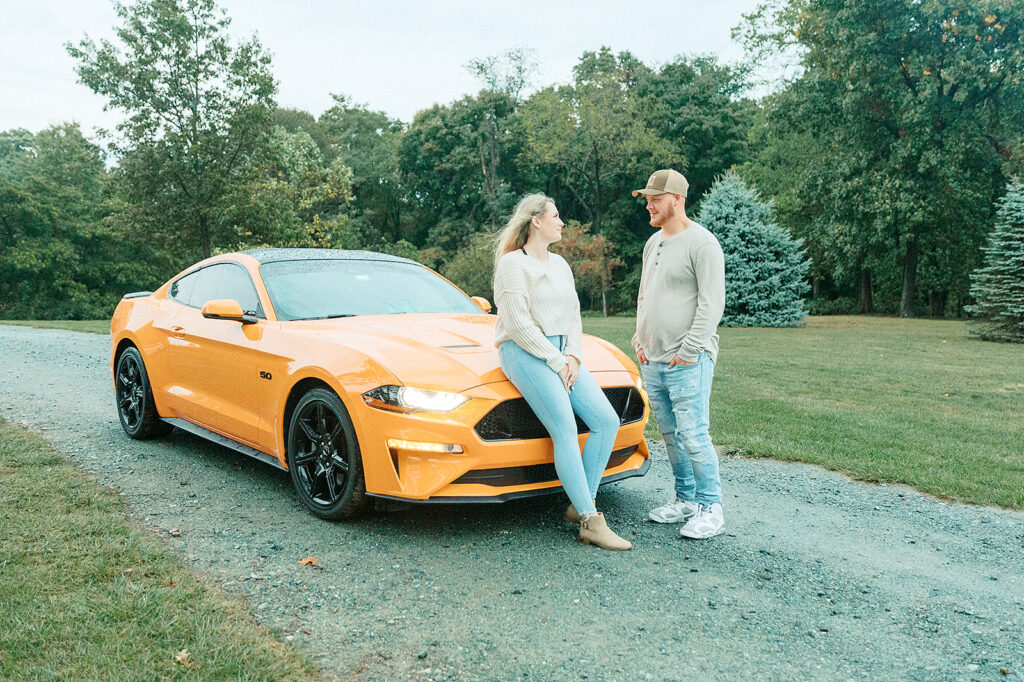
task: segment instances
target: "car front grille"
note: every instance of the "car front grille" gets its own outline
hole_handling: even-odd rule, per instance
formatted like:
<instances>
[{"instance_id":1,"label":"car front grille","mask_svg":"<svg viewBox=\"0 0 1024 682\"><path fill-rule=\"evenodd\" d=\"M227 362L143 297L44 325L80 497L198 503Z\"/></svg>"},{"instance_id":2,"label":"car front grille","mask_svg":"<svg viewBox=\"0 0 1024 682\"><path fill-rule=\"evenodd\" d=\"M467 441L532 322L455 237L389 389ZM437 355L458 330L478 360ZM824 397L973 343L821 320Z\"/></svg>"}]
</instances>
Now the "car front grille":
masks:
<instances>
[{"instance_id":1,"label":"car front grille","mask_svg":"<svg viewBox=\"0 0 1024 682\"><path fill-rule=\"evenodd\" d=\"M458 484L479 484L500 487L559 481L554 463L534 465L472 470L470 470L451 483ZM638 446L634 445L620 450L613 451L606 468L610 468L620 465L636 452Z\"/></svg>"},{"instance_id":2,"label":"car front grille","mask_svg":"<svg viewBox=\"0 0 1024 682\"><path fill-rule=\"evenodd\" d=\"M502 402L494 408L477 423L475 431L482 440L489 441L548 438L549 434L523 397ZM603 390L619 417L621 426L641 420L644 410L643 400L638 390L633 386L604 388ZM577 415L576 420L578 433L585 433L589 430Z\"/></svg>"}]
</instances>

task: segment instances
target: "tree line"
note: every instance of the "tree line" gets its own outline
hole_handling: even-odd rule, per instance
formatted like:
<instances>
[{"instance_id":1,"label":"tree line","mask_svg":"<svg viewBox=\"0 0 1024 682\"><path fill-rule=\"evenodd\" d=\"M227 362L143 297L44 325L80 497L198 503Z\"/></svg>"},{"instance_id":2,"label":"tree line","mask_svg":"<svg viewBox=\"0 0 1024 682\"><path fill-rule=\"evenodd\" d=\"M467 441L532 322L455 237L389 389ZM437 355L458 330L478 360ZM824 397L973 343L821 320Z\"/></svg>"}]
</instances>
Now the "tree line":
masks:
<instances>
[{"instance_id":1,"label":"tree line","mask_svg":"<svg viewBox=\"0 0 1024 682\"><path fill-rule=\"evenodd\" d=\"M572 254L584 307L608 312L629 311L635 304L642 246L651 233L642 204L629 195L656 168L675 167L689 179L688 213L697 216L717 179L749 205L736 211L769 226L755 231L762 253L785 253L804 281L786 288L807 295L811 312L871 312L960 316L972 302L970 274L979 267L998 202L1024 159L1024 6L1012 1L790 0L761 6L733 32L749 54L744 64L724 64L712 56L681 56L661 65L647 65L632 54L603 48L581 54L568 81L529 92L535 70L529 51L514 50L468 63L481 89L450 103L433 105L404 123L338 94L321 115L277 106L271 59L256 38L232 42L229 18L210 0L144 0L117 8L116 40L68 42L80 78L123 117L101 146L70 122L35 133L19 129L0 132L0 317L103 317L126 291L154 287L185 265L216 252L265 245L371 249L412 257L440 271L472 294L490 293L490 238L521 194L545 191L571 219L562 247ZM782 56L796 73L763 97L753 97L761 63ZM730 207L718 200L716 216Z\"/></svg>"}]
</instances>

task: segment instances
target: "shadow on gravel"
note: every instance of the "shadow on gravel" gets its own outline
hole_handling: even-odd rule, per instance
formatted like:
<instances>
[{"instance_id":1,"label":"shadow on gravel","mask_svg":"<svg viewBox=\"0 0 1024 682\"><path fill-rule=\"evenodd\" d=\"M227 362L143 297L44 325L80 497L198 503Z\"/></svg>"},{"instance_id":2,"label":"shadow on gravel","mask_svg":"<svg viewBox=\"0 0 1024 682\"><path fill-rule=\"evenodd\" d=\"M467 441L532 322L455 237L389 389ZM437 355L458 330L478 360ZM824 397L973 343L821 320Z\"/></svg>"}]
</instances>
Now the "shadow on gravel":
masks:
<instances>
[{"instance_id":1,"label":"shadow on gravel","mask_svg":"<svg viewBox=\"0 0 1024 682\"><path fill-rule=\"evenodd\" d=\"M262 506L271 503L291 506L305 514L310 524L323 524L382 531L414 528L423 542L440 539L450 541L482 539L480 534L503 529L514 523L518 529L533 527L550 531L553 536L574 535L572 527L561 520L569 500L561 490L544 495L498 503L395 503L370 496L367 510L355 519L337 522L324 522L304 510L294 490L290 474L179 429L174 429L170 435L152 443L169 456L189 462L190 466L208 470L207 474L222 474L232 480L223 482L233 488L245 487ZM607 514L612 523L618 509L627 503L621 484L610 484L601 488L599 495L599 508ZM188 477L184 469L181 481Z\"/></svg>"}]
</instances>

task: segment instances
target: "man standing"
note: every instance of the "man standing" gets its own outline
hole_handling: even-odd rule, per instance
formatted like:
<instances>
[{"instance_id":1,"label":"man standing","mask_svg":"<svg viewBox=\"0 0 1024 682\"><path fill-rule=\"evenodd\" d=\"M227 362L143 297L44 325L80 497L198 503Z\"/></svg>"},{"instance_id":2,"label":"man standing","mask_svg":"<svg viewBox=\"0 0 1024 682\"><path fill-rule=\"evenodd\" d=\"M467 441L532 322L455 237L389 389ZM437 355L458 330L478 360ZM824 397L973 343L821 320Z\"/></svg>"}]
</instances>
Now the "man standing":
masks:
<instances>
[{"instance_id":1,"label":"man standing","mask_svg":"<svg viewBox=\"0 0 1024 682\"><path fill-rule=\"evenodd\" d=\"M689 182L676 170L662 169L651 175L645 188L631 192L635 196L645 194L651 225L661 230L653 234L644 247L637 317L637 330L632 342L639 360L651 407L663 436L675 479L675 494L669 502L650 511L649 519L661 523L685 522L679 533L685 537L699 539L714 537L724 530L718 457L709 434L709 399L718 347L717 326L723 313L725 300L724 254L714 234L687 217L684 209Z\"/></svg>"}]
</instances>

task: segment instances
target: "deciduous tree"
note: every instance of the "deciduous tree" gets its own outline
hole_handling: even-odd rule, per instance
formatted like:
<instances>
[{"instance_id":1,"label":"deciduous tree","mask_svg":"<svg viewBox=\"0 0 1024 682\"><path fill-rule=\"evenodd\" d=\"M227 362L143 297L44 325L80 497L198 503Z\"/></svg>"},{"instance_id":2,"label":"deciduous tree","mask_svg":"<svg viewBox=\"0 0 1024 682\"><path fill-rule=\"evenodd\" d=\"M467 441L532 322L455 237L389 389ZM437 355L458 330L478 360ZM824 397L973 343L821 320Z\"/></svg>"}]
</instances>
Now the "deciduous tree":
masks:
<instances>
[{"instance_id":1,"label":"deciduous tree","mask_svg":"<svg viewBox=\"0 0 1024 682\"><path fill-rule=\"evenodd\" d=\"M607 317L608 311L607 295L612 285L614 271L625 264L614 256L614 246L605 236L590 234L590 225L571 220L563 228L562 239L554 245L553 250L563 256L573 270L576 288L586 293L591 303L600 298L603 316Z\"/></svg>"},{"instance_id":2,"label":"deciduous tree","mask_svg":"<svg viewBox=\"0 0 1024 682\"><path fill-rule=\"evenodd\" d=\"M446 264L442 266L441 273L468 294L483 296L493 303L494 301L492 285L494 266L494 239L492 235L479 233L470 239L468 244L450 257Z\"/></svg>"},{"instance_id":3,"label":"deciduous tree","mask_svg":"<svg viewBox=\"0 0 1024 682\"><path fill-rule=\"evenodd\" d=\"M603 230L602 218L615 200L628 196L626 188L656 168L685 162L665 141L654 134L642 112L640 100L632 86L647 68L627 51L614 56L607 47L597 52L585 52L574 68L574 84L545 88L528 99L521 108L519 115L525 138L522 164L547 164L586 213L597 235Z\"/></svg>"},{"instance_id":4,"label":"deciduous tree","mask_svg":"<svg viewBox=\"0 0 1024 682\"><path fill-rule=\"evenodd\" d=\"M148 238L207 257L217 243L230 243L236 239L236 226L225 221L224 203L237 183L250 179L244 175L253 171L252 164L265 152L272 126L276 85L270 71L270 59L255 36L232 47L228 35L230 20L211 0L144 0L130 5L116 4L116 11L123 24L115 30L120 46L106 40L98 43L87 37L75 45L67 44L68 53L77 60L80 81L107 99L106 108L123 112L126 118L118 125L113 147L120 159L119 178L127 203L123 223L137 226Z\"/></svg>"},{"instance_id":5,"label":"deciduous tree","mask_svg":"<svg viewBox=\"0 0 1024 682\"><path fill-rule=\"evenodd\" d=\"M510 146L510 140L514 133L510 119L516 108L521 102L522 92L532 79L536 69L536 63L531 51L521 48L513 48L499 55L470 61L466 68L485 84L486 88L476 95L482 107L474 131L483 181L481 194L491 231L498 229L501 216L510 209L514 200L507 175L508 164L502 164L504 153Z\"/></svg>"},{"instance_id":6,"label":"deciduous tree","mask_svg":"<svg viewBox=\"0 0 1024 682\"><path fill-rule=\"evenodd\" d=\"M337 156L332 163L326 163L312 137L304 131L290 133L280 126L274 130L266 160L266 170L249 184L241 186L231 207L233 213L229 216L235 224L248 226L236 248L266 245L353 249L362 247L363 243L351 224L349 209L352 199L352 173Z\"/></svg>"},{"instance_id":7,"label":"deciduous tree","mask_svg":"<svg viewBox=\"0 0 1024 682\"><path fill-rule=\"evenodd\" d=\"M642 102L641 111L650 129L670 144L673 150L673 161L685 175L689 183L688 207L696 210L700 197L710 188L716 177L750 158L748 137L756 107L754 101L744 97L749 87L745 68L721 64L715 56L690 57L678 57L657 69L646 72L637 80L636 91Z\"/></svg>"},{"instance_id":8,"label":"deciduous tree","mask_svg":"<svg viewBox=\"0 0 1024 682\"><path fill-rule=\"evenodd\" d=\"M948 248L950 238L965 258L933 260L932 266L956 268L955 277L962 281L990 223L993 201L1005 183L1006 169L1019 163L1019 132L1014 128L1024 102L1020 73L1024 72L1021 28L1024 24L1024 6L1005 0L987 0L966 4L952 0L921 2L914 0L791 0L774 11L762 9L745 28L746 43L755 55L797 46L807 91L823 95L809 99L802 119L789 118L799 131L813 128L817 137L830 142L805 164L810 174L840 157L866 181L870 190L854 197L842 191L825 194L826 220L839 215L857 200L860 215L850 236L862 235L868 240L858 250L869 253L881 238L885 254L898 268L900 314L913 315L919 300L918 270L924 254ZM950 287L953 278L932 272L932 285Z\"/></svg>"},{"instance_id":9,"label":"deciduous tree","mask_svg":"<svg viewBox=\"0 0 1024 682\"><path fill-rule=\"evenodd\" d=\"M1 160L4 171L0 175L0 316L33 319L74 319L106 317L123 293L156 285L167 273L168 262L147 245L130 245L108 219L117 204L110 194L104 156L99 147L85 138L76 124L60 124L30 136L16 135L22 142Z\"/></svg>"},{"instance_id":10,"label":"deciduous tree","mask_svg":"<svg viewBox=\"0 0 1024 682\"><path fill-rule=\"evenodd\" d=\"M466 224L479 228L504 215L515 199L515 192L522 190L508 179L514 177L513 159L519 146L516 128L500 125L497 139L488 137L489 120L505 121L515 109L515 102L504 93L483 91L476 96L464 97L448 105L436 105L417 114L401 140L399 158L406 195L417 211L414 218L417 234L408 237L424 245L428 235L448 241L460 239L473 233L463 229ZM495 155L489 148L494 139L498 140L499 150Z\"/></svg>"},{"instance_id":11,"label":"deciduous tree","mask_svg":"<svg viewBox=\"0 0 1024 682\"><path fill-rule=\"evenodd\" d=\"M343 95L332 95L335 104L319 117L318 126L324 133L327 141L330 159L335 158L352 170L352 190L354 197L350 213L353 221L353 228L367 245L400 240L409 233L403 229L404 200L398 153L404 127L400 121L390 118L383 112L369 110L366 106L354 104L351 99Z\"/></svg>"}]
</instances>

